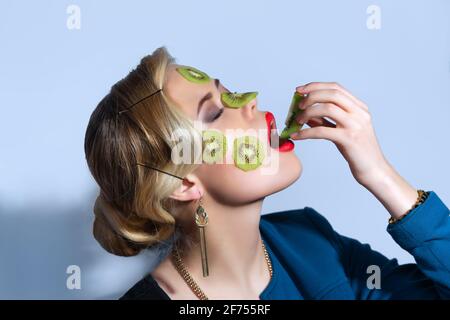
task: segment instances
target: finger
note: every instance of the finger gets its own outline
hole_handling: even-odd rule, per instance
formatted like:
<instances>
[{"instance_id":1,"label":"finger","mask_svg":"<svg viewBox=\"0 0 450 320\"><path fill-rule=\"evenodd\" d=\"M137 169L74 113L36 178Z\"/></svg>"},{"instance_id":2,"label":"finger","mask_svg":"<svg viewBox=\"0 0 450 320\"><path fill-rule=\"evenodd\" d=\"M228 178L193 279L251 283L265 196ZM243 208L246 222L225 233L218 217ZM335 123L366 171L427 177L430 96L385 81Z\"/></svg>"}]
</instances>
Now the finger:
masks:
<instances>
[{"instance_id":1,"label":"finger","mask_svg":"<svg viewBox=\"0 0 450 320\"><path fill-rule=\"evenodd\" d=\"M312 82L302 86L300 86L296 88L299 93L306 93L310 92L314 90L335 89L341 91L351 99L361 108L367 111L368 109L367 105L359 99L352 94L345 88L340 84L336 82Z\"/></svg>"},{"instance_id":2,"label":"finger","mask_svg":"<svg viewBox=\"0 0 450 320\"><path fill-rule=\"evenodd\" d=\"M335 89L325 89L323 90L316 90L309 93L306 98L303 99L300 103L299 108L303 110L307 109L310 106L316 103L332 103L338 106L342 109L348 112L364 112L359 108L358 108L352 100L340 91Z\"/></svg>"},{"instance_id":3,"label":"finger","mask_svg":"<svg viewBox=\"0 0 450 320\"><path fill-rule=\"evenodd\" d=\"M318 126L320 127L309 128L303 129L298 132L291 134L290 136L293 140L316 139L323 139L331 141L338 144L342 143L343 139L343 134L342 129L337 128L333 128Z\"/></svg>"},{"instance_id":4,"label":"finger","mask_svg":"<svg viewBox=\"0 0 450 320\"><path fill-rule=\"evenodd\" d=\"M350 115L345 111L341 108L332 103L318 103L313 106L309 107L298 115L295 120L300 123L306 123L312 118L320 118L327 117L344 127L351 127L352 121Z\"/></svg>"},{"instance_id":5,"label":"finger","mask_svg":"<svg viewBox=\"0 0 450 320\"><path fill-rule=\"evenodd\" d=\"M368 111L368 108L366 104L352 94L345 88L340 84L335 82L312 82L305 85L297 87L296 90L300 93L308 93L315 90L335 89L341 91L346 95L352 100L353 100L356 105L364 110Z\"/></svg>"},{"instance_id":6,"label":"finger","mask_svg":"<svg viewBox=\"0 0 450 320\"><path fill-rule=\"evenodd\" d=\"M311 118L310 120L306 122L310 127L314 127L321 126L331 127L335 128L336 126L335 124L328 120L324 118Z\"/></svg>"}]
</instances>

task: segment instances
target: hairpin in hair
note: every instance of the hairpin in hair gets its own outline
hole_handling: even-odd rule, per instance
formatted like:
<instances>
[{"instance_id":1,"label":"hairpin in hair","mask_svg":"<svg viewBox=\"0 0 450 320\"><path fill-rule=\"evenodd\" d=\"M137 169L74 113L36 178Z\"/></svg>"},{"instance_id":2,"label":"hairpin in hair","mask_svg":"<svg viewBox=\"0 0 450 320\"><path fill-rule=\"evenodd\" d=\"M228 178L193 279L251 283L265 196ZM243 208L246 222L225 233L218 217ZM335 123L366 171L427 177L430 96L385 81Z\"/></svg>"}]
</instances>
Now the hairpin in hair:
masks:
<instances>
[{"instance_id":1,"label":"hairpin in hair","mask_svg":"<svg viewBox=\"0 0 450 320\"><path fill-rule=\"evenodd\" d=\"M125 109L117 112L117 115L119 115L123 113L128 111L141 102L145 100L162 91L162 88L143 98L132 104L132 105Z\"/></svg>"},{"instance_id":2,"label":"hairpin in hair","mask_svg":"<svg viewBox=\"0 0 450 320\"><path fill-rule=\"evenodd\" d=\"M147 168L153 169L160 172L164 173L179 179L182 180L184 180L185 179L181 177L170 173L162 170L150 165L146 164L138 163L134 163L137 165L143 166Z\"/></svg>"}]
</instances>

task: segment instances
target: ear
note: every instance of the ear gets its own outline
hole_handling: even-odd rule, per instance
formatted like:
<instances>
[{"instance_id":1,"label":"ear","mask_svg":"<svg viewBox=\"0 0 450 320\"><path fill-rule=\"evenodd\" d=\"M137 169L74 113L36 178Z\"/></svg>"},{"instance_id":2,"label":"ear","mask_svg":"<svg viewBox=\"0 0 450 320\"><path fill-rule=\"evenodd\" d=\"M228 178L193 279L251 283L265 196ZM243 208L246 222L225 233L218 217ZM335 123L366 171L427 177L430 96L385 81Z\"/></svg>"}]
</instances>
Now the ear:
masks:
<instances>
[{"instance_id":1,"label":"ear","mask_svg":"<svg viewBox=\"0 0 450 320\"><path fill-rule=\"evenodd\" d=\"M180 187L175 190L169 197L176 200L181 201L187 201L196 200L200 198L204 193L203 187L198 179L193 175L187 175L184 179Z\"/></svg>"}]
</instances>

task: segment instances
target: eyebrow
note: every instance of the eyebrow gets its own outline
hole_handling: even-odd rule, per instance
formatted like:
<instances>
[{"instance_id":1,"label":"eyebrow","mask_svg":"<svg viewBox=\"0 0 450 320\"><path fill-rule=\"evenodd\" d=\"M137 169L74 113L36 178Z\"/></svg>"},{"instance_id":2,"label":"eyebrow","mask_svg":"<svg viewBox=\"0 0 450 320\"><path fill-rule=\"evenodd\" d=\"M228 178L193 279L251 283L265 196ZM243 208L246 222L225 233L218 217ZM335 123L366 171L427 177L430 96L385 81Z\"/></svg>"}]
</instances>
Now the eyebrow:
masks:
<instances>
[{"instance_id":1,"label":"eyebrow","mask_svg":"<svg viewBox=\"0 0 450 320\"><path fill-rule=\"evenodd\" d=\"M206 101L212 98L212 93L210 92L208 92L205 96L201 98L198 105L197 116L198 116L201 110L201 109ZM214 79L214 82L217 89L219 89L219 85L220 81L219 79Z\"/></svg>"}]
</instances>

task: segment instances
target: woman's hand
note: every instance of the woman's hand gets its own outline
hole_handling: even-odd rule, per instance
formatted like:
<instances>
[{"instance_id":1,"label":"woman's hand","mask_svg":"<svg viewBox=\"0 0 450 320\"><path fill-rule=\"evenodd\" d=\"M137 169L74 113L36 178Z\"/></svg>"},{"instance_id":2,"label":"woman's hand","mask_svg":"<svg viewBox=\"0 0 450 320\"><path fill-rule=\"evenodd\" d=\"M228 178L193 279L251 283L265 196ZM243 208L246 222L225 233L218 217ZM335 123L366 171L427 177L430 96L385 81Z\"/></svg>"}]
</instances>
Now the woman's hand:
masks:
<instances>
[{"instance_id":1,"label":"woman's hand","mask_svg":"<svg viewBox=\"0 0 450 320\"><path fill-rule=\"evenodd\" d=\"M333 142L346 160L355 179L361 184L369 183L368 179L380 173L389 167L377 141L371 121L371 116L366 105L337 83L314 82L296 88L297 92L309 95L301 101L299 106L303 111L298 115L296 120L300 123L307 123L311 128L304 128L290 137L295 140L306 139L325 139ZM336 125L324 118L324 116L334 121Z\"/></svg>"},{"instance_id":2,"label":"woman's hand","mask_svg":"<svg viewBox=\"0 0 450 320\"><path fill-rule=\"evenodd\" d=\"M416 190L405 181L392 167L385 158L378 143L372 124L368 107L362 102L337 83L314 82L295 88L300 93L308 96L300 102L299 107L304 110L297 117L297 122L308 124L311 128L302 129L298 132L291 135L293 140L308 139L324 139L332 141L346 160L355 179L377 197L394 217L398 217L408 209L414 202L417 196ZM323 117L333 120L336 124L329 121Z\"/></svg>"}]
</instances>

